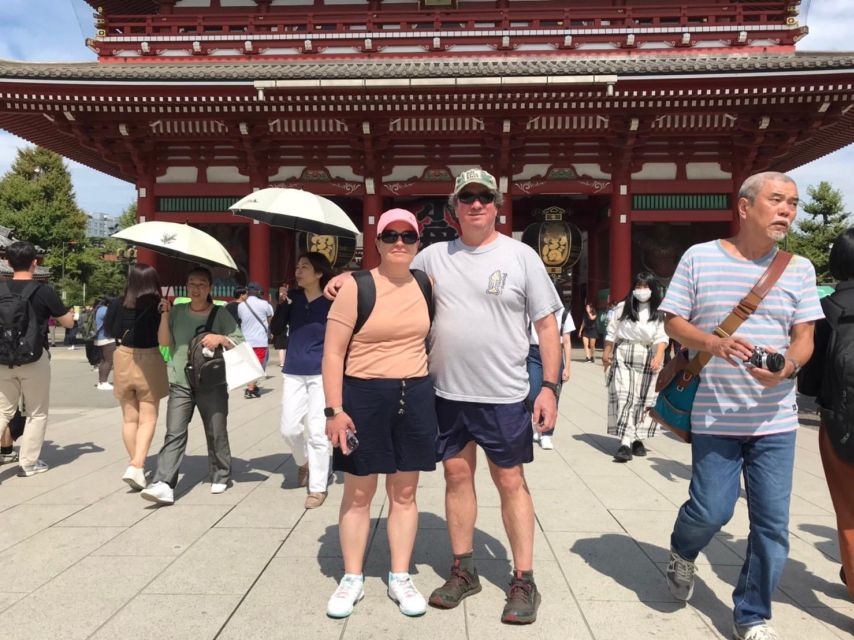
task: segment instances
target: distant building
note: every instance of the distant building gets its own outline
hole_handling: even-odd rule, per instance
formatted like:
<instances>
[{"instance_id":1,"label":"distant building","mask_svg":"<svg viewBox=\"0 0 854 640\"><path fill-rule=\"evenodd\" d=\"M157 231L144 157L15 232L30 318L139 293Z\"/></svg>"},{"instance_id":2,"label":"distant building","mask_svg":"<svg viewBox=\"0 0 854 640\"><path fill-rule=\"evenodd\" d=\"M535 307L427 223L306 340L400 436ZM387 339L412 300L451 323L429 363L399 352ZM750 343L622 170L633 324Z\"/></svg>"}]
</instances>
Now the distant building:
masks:
<instances>
[{"instance_id":1,"label":"distant building","mask_svg":"<svg viewBox=\"0 0 854 640\"><path fill-rule=\"evenodd\" d=\"M108 214L98 213L100 214L87 214L87 224L86 235L90 238L101 238L108 237L119 230L118 220Z\"/></svg>"}]
</instances>

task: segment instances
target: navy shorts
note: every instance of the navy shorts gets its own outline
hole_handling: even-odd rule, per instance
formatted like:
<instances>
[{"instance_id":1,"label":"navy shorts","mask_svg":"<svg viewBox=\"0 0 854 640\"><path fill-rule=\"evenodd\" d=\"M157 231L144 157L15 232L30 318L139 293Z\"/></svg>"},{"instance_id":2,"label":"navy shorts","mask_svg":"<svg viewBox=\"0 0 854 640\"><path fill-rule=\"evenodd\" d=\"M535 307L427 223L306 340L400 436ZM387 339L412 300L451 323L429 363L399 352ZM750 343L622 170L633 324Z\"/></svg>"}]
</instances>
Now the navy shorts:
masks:
<instances>
[{"instance_id":1,"label":"navy shorts","mask_svg":"<svg viewBox=\"0 0 854 640\"><path fill-rule=\"evenodd\" d=\"M436 398L436 409L439 425L439 433L437 445L437 460L445 460L459 454L468 443L472 440L483 449L491 462L500 467L507 468L533 461L533 432L530 413L523 401L506 404L465 402Z\"/></svg>"},{"instance_id":2,"label":"navy shorts","mask_svg":"<svg viewBox=\"0 0 854 640\"><path fill-rule=\"evenodd\" d=\"M343 386L343 407L355 424L359 447L346 457L338 447L333 450L333 469L359 476L417 471L433 471L436 467L435 455L437 431L434 388L430 376L411 379L360 379L345 376Z\"/></svg>"}]
</instances>

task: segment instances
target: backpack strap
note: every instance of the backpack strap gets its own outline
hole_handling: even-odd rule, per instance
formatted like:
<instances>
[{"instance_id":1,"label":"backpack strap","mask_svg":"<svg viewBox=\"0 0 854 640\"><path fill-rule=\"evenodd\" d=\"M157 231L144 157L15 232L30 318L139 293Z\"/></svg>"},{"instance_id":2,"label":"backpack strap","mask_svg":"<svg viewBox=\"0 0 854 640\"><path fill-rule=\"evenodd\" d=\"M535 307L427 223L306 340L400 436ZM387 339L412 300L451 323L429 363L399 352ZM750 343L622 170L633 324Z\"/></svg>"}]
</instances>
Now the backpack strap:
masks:
<instances>
[{"instance_id":1,"label":"backpack strap","mask_svg":"<svg viewBox=\"0 0 854 640\"><path fill-rule=\"evenodd\" d=\"M252 308L248 301L245 301L241 303L246 305L250 312L262 327L264 328L265 332L269 333L270 329L267 323L261 319L258 315Z\"/></svg>"},{"instance_id":2,"label":"backpack strap","mask_svg":"<svg viewBox=\"0 0 854 640\"><path fill-rule=\"evenodd\" d=\"M355 335L361 330L374 308L376 301L376 288L372 274L367 270L361 270L351 273L352 277L355 279L357 287L357 314L352 334Z\"/></svg>"},{"instance_id":3,"label":"backpack strap","mask_svg":"<svg viewBox=\"0 0 854 640\"><path fill-rule=\"evenodd\" d=\"M203 332L209 333L212 332L213 324L218 311L218 306L212 303L212 308L207 318L205 325L197 327L196 331L196 335Z\"/></svg>"},{"instance_id":4,"label":"backpack strap","mask_svg":"<svg viewBox=\"0 0 854 640\"><path fill-rule=\"evenodd\" d=\"M435 307L433 297L433 288L429 277L426 272L416 269L409 270L417 282L425 299L427 305L430 324L432 326L435 311Z\"/></svg>"},{"instance_id":5,"label":"backpack strap","mask_svg":"<svg viewBox=\"0 0 854 640\"><path fill-rule=\"evenodd\" d=\"M30 280L23 290L20 295L25 301L29 302L32 297L41 285L40 283Z\"/></svg>"}]
</instances>

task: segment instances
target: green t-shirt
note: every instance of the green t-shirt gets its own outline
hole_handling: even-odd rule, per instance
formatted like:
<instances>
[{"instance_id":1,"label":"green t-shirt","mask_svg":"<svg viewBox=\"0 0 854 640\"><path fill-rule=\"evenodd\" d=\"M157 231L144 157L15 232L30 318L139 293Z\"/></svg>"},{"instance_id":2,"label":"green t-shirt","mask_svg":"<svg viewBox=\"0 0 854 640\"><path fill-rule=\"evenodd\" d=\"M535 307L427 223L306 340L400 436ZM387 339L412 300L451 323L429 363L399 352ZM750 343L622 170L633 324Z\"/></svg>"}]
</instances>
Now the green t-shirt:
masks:
<instances>
[{"instance_id":1,"label":"green t-shirt","mask_svg":"<svg viewBox=\"0 0 854 640\"><path fill-rule=\"evenodd\" d=\"M189 343L195 335L198 327L204 327L208 317L208 313L198 314L190 311L189 304L178 304L172 307L169 319L171 361L167 364L169 383L188 388L189 384L185 372L185 367L187 363ZM213 322L212 330L213 334L226 335L236 343L244 342L243 336L236 322L231 314L220 308Z\"/></svg>"}]
</instances>

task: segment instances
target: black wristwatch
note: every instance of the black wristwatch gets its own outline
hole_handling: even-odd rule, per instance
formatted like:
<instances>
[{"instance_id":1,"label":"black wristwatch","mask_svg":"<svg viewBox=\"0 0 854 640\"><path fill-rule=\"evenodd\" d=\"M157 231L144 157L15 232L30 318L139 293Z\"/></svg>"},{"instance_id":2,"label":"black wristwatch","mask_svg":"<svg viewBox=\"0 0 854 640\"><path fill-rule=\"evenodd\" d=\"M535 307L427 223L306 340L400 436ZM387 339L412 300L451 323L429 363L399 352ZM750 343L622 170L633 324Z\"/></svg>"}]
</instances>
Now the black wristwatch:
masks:
<instances>
[{"instance_id":1,"label":"black wristwatch","mask_svg":"<svg viewBox=\"0 0 854 640\"><path fill-rule=\"evenodd\" d=\"M339 406L335 407L324 407L324 414L326 418L332 418L339 414L343 412L343 407Z\"/></svg>"},{"instance_id":2,"label":"black wristwatch","mask_svg":"<svg viewBox=\"0 0 854 640\"><path fill-rule=\"evenodd\" d=\"M559 388L557 384L549 381L543 381L540 387L550 389L557 397L558 391L559 393Z\"/></svg>"}]
</instances>

